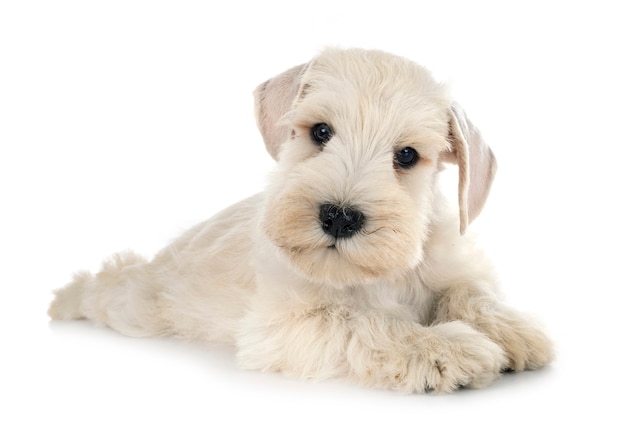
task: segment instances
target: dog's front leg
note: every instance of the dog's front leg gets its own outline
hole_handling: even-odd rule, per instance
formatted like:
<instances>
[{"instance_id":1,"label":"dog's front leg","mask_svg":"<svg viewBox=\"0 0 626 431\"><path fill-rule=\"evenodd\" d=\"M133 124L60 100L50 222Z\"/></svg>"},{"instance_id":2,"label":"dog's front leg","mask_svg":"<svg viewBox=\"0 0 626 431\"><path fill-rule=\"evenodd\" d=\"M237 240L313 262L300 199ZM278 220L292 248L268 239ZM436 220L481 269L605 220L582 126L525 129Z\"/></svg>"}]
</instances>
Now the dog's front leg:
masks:
<instances>
[{"instance_id":1,"label":"dog's front leg","mask_svg":"<svg viewBox=\"0 0 626 431\"><path fill-rule=\"evenodd\" d=\"M477 330L485 334L505 350L508 358L507 368L516 371L539 368L550 362L553 356L552 344L539 325L530 318L502 304L489 289L468 283L467 285L457 285L443 290L435 308L434 324L440 324L450 321L463 321L468 323Z\"/></svg>"},{"instance_id":2,"label":"dog's front leg","mask_svg":"<svg viewBox=\"0 0 626 431\"><path fill-rule=\"evenodd\" d=\"M285 303L263 304L255 302L255 306L244 320L238 338L238 361L243 368L277 371L301 378L320 379L338 377L348 377L368 386L396 389L405 392L448 392L462 386L479 387L487 385L499 376L501 368L506 364L506 358L501 348L483 334L461 322L448 322L431 327L424 327L413 321L402 320L377 310L361 310L350 306L333 304L306 306Z\"/></svg>"}]
</instances>

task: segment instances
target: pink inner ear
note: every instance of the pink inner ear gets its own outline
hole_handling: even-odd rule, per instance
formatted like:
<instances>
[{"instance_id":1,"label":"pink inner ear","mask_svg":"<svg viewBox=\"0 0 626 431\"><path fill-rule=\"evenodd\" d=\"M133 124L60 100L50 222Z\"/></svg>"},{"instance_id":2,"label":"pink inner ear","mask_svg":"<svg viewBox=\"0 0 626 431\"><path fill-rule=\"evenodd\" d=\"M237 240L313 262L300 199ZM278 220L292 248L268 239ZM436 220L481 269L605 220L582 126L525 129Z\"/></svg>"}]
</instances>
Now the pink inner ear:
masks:
<instances>
[{"instance_id":1,"label":"pink inner ear","mask_svg":"<svg viewBox=\"0 0 626 431\"><path fill-rule=\"evenodd\" d=\"M288 139L291 131L289 127L280 124L280 121L291 107L298 93L301 77L306 65L299 65L265 82L257 87L254 92L255 104L255 113L257 124L265 143L268 153L276 160L278 160L281 145Z\"/></svg>"}]
</instances>

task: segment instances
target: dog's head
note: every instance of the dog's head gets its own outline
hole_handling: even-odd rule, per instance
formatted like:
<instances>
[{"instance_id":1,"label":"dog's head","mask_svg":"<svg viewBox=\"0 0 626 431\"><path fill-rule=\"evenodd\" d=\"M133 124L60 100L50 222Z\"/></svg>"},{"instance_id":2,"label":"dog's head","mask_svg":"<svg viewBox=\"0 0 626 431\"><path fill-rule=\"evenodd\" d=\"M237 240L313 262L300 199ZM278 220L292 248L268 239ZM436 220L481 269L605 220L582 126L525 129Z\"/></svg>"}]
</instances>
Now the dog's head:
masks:
<instances>
[{"instance_id":1,"label":"dog's head","mask_svg":"<svg viewBox=\"0 0 626 431\"><path fill-rule=\"evenodd\" d=\"M325 51L309 63L291 69L259 86L255 92L257 122L269 152L278 162L278 167L270 183L262 227L269 238L288 259L293 268L312 281L342 286L399 276L420 262L433 210L435 179L444 161L459 165L459 201L461 234L483 207L495 170L495 159L472 124L427 70L405 59L376 51L330 49Z\"/></svg>"}]
</instances>

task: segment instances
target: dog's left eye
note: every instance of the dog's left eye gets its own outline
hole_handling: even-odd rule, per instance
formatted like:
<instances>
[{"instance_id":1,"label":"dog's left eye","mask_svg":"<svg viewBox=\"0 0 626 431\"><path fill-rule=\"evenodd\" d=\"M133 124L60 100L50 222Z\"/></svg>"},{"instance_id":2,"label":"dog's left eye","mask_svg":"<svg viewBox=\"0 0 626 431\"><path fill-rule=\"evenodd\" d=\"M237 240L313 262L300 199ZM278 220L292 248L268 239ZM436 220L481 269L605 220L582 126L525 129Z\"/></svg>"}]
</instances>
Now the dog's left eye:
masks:
<instances>
[{"instance_id":1,"label":"dog's left eye","mask_svg":"<svg viewBox=\"0 0 626 431\"><path fill-rule=\"evenodd\" d=\"M323 145L331 139L333 132L329 125L325 123L319 123L312 126L311 131L311 137L318 145Z\"/></svg>"},{"instance_id":2,"label":"dog's left eye","mask_svg":"<svg viewBox=\"0 0 626 431\"><path fill-rule=\"evenodd\" d=\"M419 154L414 148L410 147L406 147L396 152L395 157L396 164L401 168L405 169L409 169L417 163L419 159Z\"/></svg>"}]
</instances>

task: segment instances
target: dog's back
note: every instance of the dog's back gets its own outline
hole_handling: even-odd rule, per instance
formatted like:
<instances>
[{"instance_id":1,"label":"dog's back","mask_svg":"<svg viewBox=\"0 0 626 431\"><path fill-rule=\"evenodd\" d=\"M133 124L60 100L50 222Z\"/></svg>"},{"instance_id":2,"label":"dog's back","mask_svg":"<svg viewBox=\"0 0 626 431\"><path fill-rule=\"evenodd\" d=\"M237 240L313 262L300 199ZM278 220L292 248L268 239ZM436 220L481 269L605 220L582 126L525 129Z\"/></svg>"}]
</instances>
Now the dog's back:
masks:
<instances>
[{"instance_id":1,"label":"dog's back","mask_svg":"<svg viewBox=\"0 0 626 431\"><path fill-rule=\"evenodd\" d=\"M77 273L71 283L56 292L56 297L49 309L49 315L54 319L64 320L85 318L114 329L126 335L137 336L173 335L188 339L233 343L238 322L245 312L246 300L254 286L254 270L250 267L252 242L251 237L259 217L258 213L263 195L256 195L224 210L208 220L192 228L163 250L150 262L132 252L118 253L106 261L96 275L85 272Z\"/></svg>"}]
</instances>

